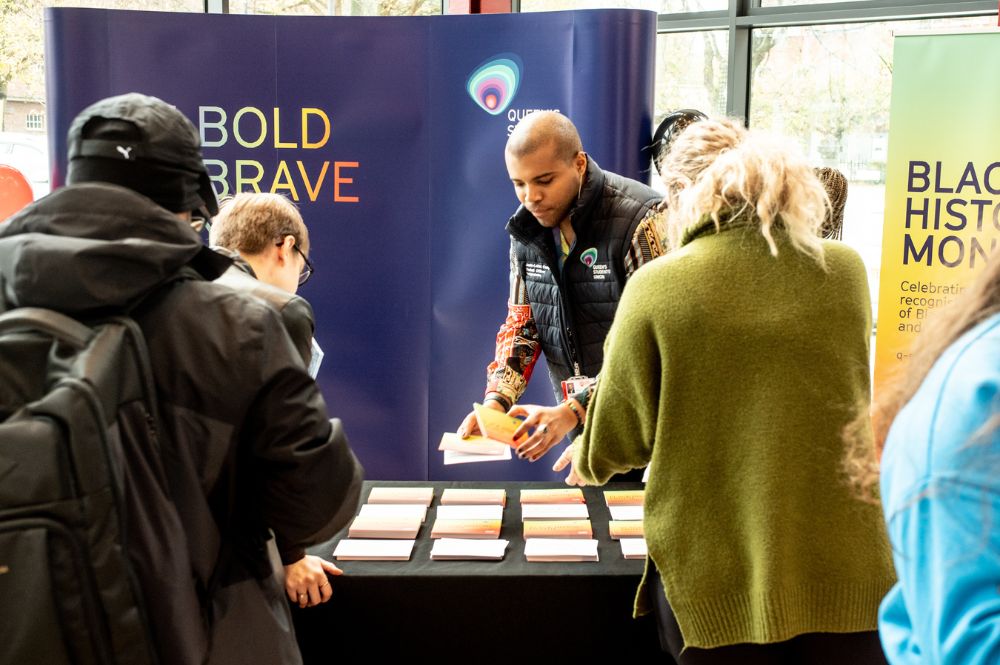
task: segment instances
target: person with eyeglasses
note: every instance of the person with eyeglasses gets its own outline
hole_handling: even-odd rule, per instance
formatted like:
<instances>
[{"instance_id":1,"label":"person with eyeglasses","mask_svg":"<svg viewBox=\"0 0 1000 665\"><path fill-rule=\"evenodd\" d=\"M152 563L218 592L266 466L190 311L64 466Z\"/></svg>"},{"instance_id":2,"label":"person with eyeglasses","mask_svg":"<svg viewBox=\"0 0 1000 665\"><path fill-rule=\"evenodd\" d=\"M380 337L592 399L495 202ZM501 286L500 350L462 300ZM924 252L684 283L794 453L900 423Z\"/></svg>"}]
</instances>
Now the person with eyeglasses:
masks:
<instances>
[{"instance_id":1,"label":"person with eyeglasses","mask_svg":"<svg viewBox=\"0 0 1000 665\"><path fill-rule=\"evenodd\" d=\"M303 298L296 295L298 287L304 285L315 270L308 257L309 247L308 230L296 206L282 195L267 193L241 193L222 203L218 214L209 225L209 242L212 247L233 259L234 264L217 282L251 293L267 302L279 312L290 336L306 367L314 366L314 315L310 304Z\"/></svg>"},{"instance_id":2,"label":"person with eyeglasses","mask_svg":"<svg viewBox=\"0 0 1000 665\"><path fill-rule=\"evenodd\" d=\"M241 193L222 202L218 215L208 224L210 246L233 259L234 264L216 282L250 293L266 302L278 311L289 334L305 365L314 376L318 365L314 352L319 351L313 340L314 326L313 310L307 301L296 294L298 287L306 283L315 269L308 258L309 244L308 230L296 206L282 195L269 193ZM331 596L327 575L343 574L338 567L322 558L298 552L278 552L285 570L285 588L289 601L302 607L314 606L327 601Z\"/></svg>"}]
</instances>

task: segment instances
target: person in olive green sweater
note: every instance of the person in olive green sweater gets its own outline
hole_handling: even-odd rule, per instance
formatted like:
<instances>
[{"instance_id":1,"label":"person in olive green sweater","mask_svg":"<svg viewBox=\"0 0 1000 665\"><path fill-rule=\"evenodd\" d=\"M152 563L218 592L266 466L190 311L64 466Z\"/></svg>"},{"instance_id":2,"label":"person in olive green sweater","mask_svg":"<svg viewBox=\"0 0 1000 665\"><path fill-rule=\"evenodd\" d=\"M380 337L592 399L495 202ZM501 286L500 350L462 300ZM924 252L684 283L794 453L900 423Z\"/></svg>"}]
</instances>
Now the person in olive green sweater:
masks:
<instances>
[{"instance_id":1,"label":"person in olive green sweater","mask_svg":"<svg viewBox=\"0 0 1000 665\"><path fill-rule=\"evenodd\" d=\"M865 268L851 248L816 236L828 205L823 189L810 167L782 145L729 120L695 123L678 138L661 171L670 194L664 225L674 251L637 271L627 287L606 343L606 360L582 435L575 440L571 481L601 485L613 474L651 464L643 515L650 560L636 600L637 615L656 609L664 645L680 663L885 663L876 632L878 603L894 582L893 564L879 507L858 501L840 470L844 451L842 430L869 402L869 344L871 312Z\"/></svg>"}]
</instances>

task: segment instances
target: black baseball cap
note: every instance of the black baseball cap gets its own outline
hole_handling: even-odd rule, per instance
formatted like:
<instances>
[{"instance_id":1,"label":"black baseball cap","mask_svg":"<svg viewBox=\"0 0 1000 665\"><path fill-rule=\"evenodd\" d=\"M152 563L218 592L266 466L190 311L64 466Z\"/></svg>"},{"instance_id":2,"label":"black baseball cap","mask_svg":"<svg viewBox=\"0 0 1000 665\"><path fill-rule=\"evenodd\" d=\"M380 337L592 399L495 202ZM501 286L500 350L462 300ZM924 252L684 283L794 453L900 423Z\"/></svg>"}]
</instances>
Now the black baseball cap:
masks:
<instances>
[{"instance_id":1,"label":"black baseball cap","mask_svg":"<svg viewBox=\"0 0 1000 665\"><path fill-rule=\"evenodd\" d=\"M202 158L198 132L188 118L174 106L158 98L137 93L130 93L101 100L85 108L73 121L68 132L68 184L98 181L121 185L145 195L172 212L192 212L193 216L208 219L218 213L217 199Z\"/></svg>"}]
</instances>

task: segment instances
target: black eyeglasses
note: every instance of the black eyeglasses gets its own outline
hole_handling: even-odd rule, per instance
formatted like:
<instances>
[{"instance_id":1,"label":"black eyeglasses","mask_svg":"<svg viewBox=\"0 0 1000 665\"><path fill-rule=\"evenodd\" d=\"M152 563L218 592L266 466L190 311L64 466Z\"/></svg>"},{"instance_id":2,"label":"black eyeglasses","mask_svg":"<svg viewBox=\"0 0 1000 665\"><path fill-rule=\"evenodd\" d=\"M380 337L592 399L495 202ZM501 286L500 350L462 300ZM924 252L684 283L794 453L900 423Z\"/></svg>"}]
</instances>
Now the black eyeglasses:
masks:
<instances>
[{"instance_id":1,"label":"black eyeglasses","mask_svg":"<svg viewBox=\"0 0 1000 665\"><path fill-rule=\"evenodd\" d=\"M299 286L304 285L310 278L314 271L314 267L306 255L299 249L298 245L293 245L293 247L302 257L304 261L304 266L300 273L298 281Z\"/></svg>"},{"instance_id":2,"label":"black eyeglasses","mask_svg":"<svg viewBox=\"0 0 1000 665\"><path fill-rule=\"evenodd\" d=\"M304 259L304 265L298 277L298 285L301 286L305 284L310 278L314 271L314 267L307 256L300 249L297 244L293 244L293 249ZM279 247L283 245L283 241L275 244Z\"/></svg>"}]
</instances>

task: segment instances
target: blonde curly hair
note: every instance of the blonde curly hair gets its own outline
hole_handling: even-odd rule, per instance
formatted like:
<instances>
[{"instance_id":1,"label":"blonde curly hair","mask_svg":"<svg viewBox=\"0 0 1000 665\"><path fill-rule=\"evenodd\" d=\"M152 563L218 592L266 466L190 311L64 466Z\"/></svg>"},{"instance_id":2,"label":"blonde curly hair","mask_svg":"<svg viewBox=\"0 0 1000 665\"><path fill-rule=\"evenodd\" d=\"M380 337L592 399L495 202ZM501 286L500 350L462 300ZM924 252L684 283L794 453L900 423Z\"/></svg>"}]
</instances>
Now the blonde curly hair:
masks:
<instances>
[{"instance_id":1,"label":"blonde curly hair","mask_svg":"<svg viewBox=\"0 0 1000 665\"><path fill-rule=\"evenodd\" d=\"M662 163L662 178L667 189L664 231L669 246L673 249L680 245L685 231L708 214L719 229L724 218L739 216L751 209L774 257L778 252L773 232L775 227L783 229L793 247L823 263L823 246L818 232L830 208L828 196L814 171L789 143L761 132L747 130L738 119L722 118L693 123L678 136Z\"/></svg>"}]
</instances>

